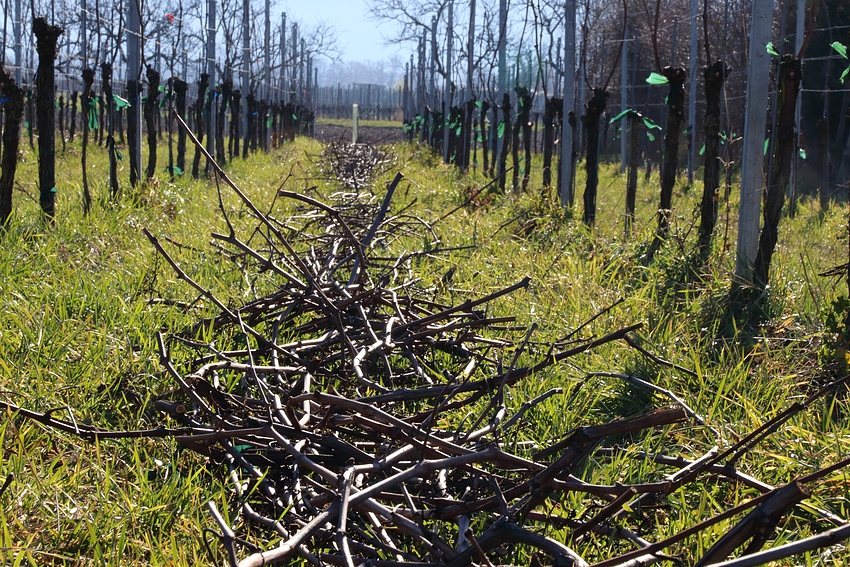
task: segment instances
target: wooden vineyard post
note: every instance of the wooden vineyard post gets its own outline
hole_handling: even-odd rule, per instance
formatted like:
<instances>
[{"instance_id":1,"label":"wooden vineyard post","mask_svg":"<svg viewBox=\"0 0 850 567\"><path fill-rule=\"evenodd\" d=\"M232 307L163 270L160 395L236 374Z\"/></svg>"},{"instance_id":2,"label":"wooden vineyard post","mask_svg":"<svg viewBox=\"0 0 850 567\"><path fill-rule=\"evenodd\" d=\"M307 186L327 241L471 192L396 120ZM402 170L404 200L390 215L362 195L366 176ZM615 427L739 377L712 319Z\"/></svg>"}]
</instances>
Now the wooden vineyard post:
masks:
<instances>
[{"instance_id":1,"label":"wooden vineyard post","mask_svg":"<svg viewBox=\"0 0 850 567\"><path fill-rule=\"evenodd\" d=\"M209 75L201 72L198 87L198 96L195 102L194 109L195 129L197 132L197 139L201 142L203 142L206 126L204 118L204 104L209 83ZM201 156L201 148L196 144L193 161L192 172L192 176L197 179L200 175L199 171Z\"/></svg>"},{"instance_id":2,"label":"wooden vineyard post","mask_svg":"<svg viewBox=\"0 0 850 567\"><path fill-rule=\"evenodd\" d=\"M686 78L684 69L677 67L665 67L661 73L668 81L669 89L667 97L667 124L664 139L664 152L662 162L660 202L658 213L658 227L657 234L658 238L666 238L669 231L670 217L672 213L672 200L678 167L679 135L684 117L684 82Z\"/></svg>"},{"instance_id":3,"label":"wooden vineyard post","mask_svg":"<svg viewBox=\"0 0 850 567\"><path fill-rule=\"evenodd\" d=\"M20 126L23 114L23 91L10 75L4 70L0 70L0 93L8 99L4 106L4 121L2 135L2 157L0 157L0 230L4 229L12 213L12 198L16 169L18 161L18 150L20 138Z\"/></svg>"},{"instance_id":4,"label":"wooden vineyard post","mask_svg":"<svg viewBox=\"0 0 850 567\"><path fill-rule=\"evenodd\" d=\"M226 125L225 117L228 106L232 107L231 103L232 93L232 80L226 79L221 82L218 91L218 106L216 114L213 118L216 122L216 133L215 146L216 150L215 157L219 164L223 166L227 160L225 144L224 138Z\"/></svg>"},{"instance_id":5,"label":"wooden vineyard post","mask_svg":"<svg viewBox=\"0 0 850 567\"><path fill-rule=\"evenodd\" d=\"M66 105L64 95L60 94L58 100L58 109L59 111L58 122L60 137L62 144L62 148L63 154L66 150L65 133L65 115Z\"/></svg>"},{"instance_id":6,"label":"wooden vineyard post","mask_svg":"<svg viewBox=\"0 0 850 567\"><path fill-rule=\"evenodd\" d=\"M789 206L788 213L790 218L795 218L797 205L797 180L800 140L801 125L800 124L802 109L802 96L798 96L795 115L796 149L793 156L791 167L791 180L789 186ZM802 48L804 36L805 12L806 0L797 0L797 10L795 26L795 45L794 49L795 53L800 53Z\"/></svg>"},{"instance_id":7,"label":"wooden vineyard post","mask_svg":"<svg viewBox=\"0 0 850 567\"><path fill-rule=\"evenodd\" d=\"M586 185L583 200L584 209L583 216L583 222L590 227L595 223L596 209L596 200L598 185L599 127L600 118L605 110L609 93L603 88L594 88L592 96L587 104L584 120L586 131L586 141L587 145L585 163L587 175ZM570 178L563 174L562 185L570 185ZM563 130L562 139L567 140L566 132L567 128L565 123Z\"/></svg>"},{"instance_id":8,"label":"wooden vineyard post","mask_svg":"<svg viewBox=\"0 0 850 567\"><path fill-rule=\"evenodd\" d=\"M88 167L87 162L88 144L88 140L90 133L90 114L92 110L93 100L92 95L92 86L94 79L94 71L89 68L82 70L83 88L81 102L83 108L82 117L82 144L81 157L83 188L83 214L87 215L91 206L91 196L88 181Z\"/></svg>"},{"instance_id":9,"label":"wooden vineyard post","mask_svg":"<svg viewBox=\"0 0 850 567\"><path fill-rule=\"evenodd\" d=\"M156 112L160 81L160 73L150 65L147 65L146 74L148 85L148 94L144 104L144 117L147 129L148 154L148 161L145 174L148 180L153 179L156 173L157 155L156 149L157 141Z\"/></svg>"},{"instance_id":10,"label":"wooden vineyard post","mask_svg":"<svg viewBox=\"0 0 850 567\"><path fill-rule=\"evenodd\" d=\"M500 141L499 148L499 163L498 167L499 183L500 190L504 193L505 189L507 168L507 158L509 146L509 141L512 136L511 108L511 101L509 93L504 92L501 108L502 120L499 129L503 131L499 134Z\"/></svg>"},{"instance_id":11,"label":"wooden vineyard post","mask_svg":"<svg viewBox=\"0 0 850 567\"><path fill-rule=\"evenodd\" d=\"M627 174L626 211L624 223L626 237L630 235L635 216L636 197L637 187L637 177L640 153L639 148L639 137L641 117L636 112L630 112L627 121L629 133L628 167ZM622 131L622 135L625 140L626 128L624 123Z\"/></svg>"},{"instance_id":12,"label":"wooden vineyard post","mask_svg":"<svg viewBox=\"0 0 850 567\"><path fill-rule=\"evenodd\" d=\"M778 227L785 198L785 192L790 178L791 164L796 145L795 126L796 105L802 78L802 66L801 59L785 54L780 63L777 81L778 89L777 103L778 113L772 163L767 191L764 200L764 223L759 241L753 272L753 280L757 288L763 290L767 288L771 261L778 238Z\"/></svg>"},{"instance_id":13,"label":"wooden vineyard post","mask_svg":"<svg viewBox=\"0 0 850 567\"><path fill-rule=\"evenodd\" d=\"M173 84L176 100L176 111L181 118L186 118L186 97L188 84L183 79L176 78ZM178 132L176 167L180 170L176 173L182 174L185 170L186 135L185 130L181 128Z\"/></svg>"},{"instance_id":14,"label":"wooden vineyard post","mask_svg":"<svg viewBox=\"0 0 850 567\"><path fill-rule=\"evenodd\" d=\"M240 136L239 132L240 128L242 112L241 90L237 89L232 92L230 96L231 119L230 126L230 133L228 145L230 158L231 160L240 155Z\"/></svg>"},{"instance_id":15,"label":"wooden vineyard post","mask_svg":"<svg viewBox=\"0 0 850 567\"><path fill-rule=\"evenodd\" d=\"M701 217L698 242L699 252L703 258L707 258L711 247L711 239L717 217L717 205L719 196L720 176L720 106L723 83L728 73L727 67L723 61L718 61L704 69L704 84L706 100L706 110L704 119L705 141L704 185L701 206Z\"/></svg>"},{"instance_id":16,"label":"wooden vineyard post","mask_svg":"<svg viewBox=\"0 0 850 567\"><path fill-rule=\"evenodd\" d=\"M33 33L36 38L39 58L36 82L36 98L38 127L40 135L38 139L39 161L39 175L40 203L42 211L47 218L52 221L55 214L55 112L54 97L55 83L54 64L59 36L63 33L63 29L49 24L42 18L36 18L33 22Z\"/></svg>"},{"instance_id":17,"label":"wooden vineyard post","mask_svg":"<svg viewBox=\"0 0 850 567\"><path fill-rule=\"evenodd\" d=\"M69 137L72 143L75 139L76 132L77 112L77 102L79 94L76 90L71 93L69 107Z\"/></svg>"},{"instance_id":18,"label":"wooden vineyard post","mask_svg":"<svg viewBox=\"0 0 850 567\"><path fill-rule=\"evenodd\" d=\"M544 187L551 187L551 168L554 146L555 120L557 113L555 101L555 96L546 98L544 103L543 126L543 157L542 182Z\"/></svg>"},{"instance_id":19,"label":"wooden vineyard post","mask_svg":"<svg viewBox=\"0 0 850 567\"><path fill-rule=\"evenodd\" d=\"M110 198L114 200L118 197L120 192L117 175L117 164L114 135L115 101L113 95L113 91L111 78L112 74L112 64L105 62L101 64L101 74L102 86L105 97L106 104L107 136L106 140L109 159L109 168Z\"/></svg>"},{"instance_id":20,"label":"wooden vineyard post","mask_svg":"<svg viewBox=\"0 0 850 567\"><path fill-rule=\"evenodd\" d=\"M130 184L134 187L138 184L141 165L141 91L139 82L141 77L141 20L139 3L135 1L128 1L127 30L127 70L126 79L127 91L130 105L127 109L127 124L128 148L130 168Z\"/></svg>"}]
</instances>

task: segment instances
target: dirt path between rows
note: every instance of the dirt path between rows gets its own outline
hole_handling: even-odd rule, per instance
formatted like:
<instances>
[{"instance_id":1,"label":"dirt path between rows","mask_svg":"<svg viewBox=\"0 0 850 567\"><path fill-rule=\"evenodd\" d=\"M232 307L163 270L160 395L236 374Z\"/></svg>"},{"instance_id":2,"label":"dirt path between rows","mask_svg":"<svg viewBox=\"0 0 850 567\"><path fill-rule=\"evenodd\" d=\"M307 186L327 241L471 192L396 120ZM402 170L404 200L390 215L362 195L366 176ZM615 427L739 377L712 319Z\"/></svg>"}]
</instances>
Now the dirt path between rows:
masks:
<instances>
[{"instance_id":1,"label":"dirt path between rows","mask_svg":"<svg viewBox=\"0 0 850 567\"><path fill-rule=\"evenodd\" d=\"M387 127L359 126L359 141L365 143L376 145L398 142L403 141L402 130L400 127ZM315 138L323 143L338 142L351 142L352 138L351 127L327 124L317 124L315 127Z\"/></svg>"}]
</instances>

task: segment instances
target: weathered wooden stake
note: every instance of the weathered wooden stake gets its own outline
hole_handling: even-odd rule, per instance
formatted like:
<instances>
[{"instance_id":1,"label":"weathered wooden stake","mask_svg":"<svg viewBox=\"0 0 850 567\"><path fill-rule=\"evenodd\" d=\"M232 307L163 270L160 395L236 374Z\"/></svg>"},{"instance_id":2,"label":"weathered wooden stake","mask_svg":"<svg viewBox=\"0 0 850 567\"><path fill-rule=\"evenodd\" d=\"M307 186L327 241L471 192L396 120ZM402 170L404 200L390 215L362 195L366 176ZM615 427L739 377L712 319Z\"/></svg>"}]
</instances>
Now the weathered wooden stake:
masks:
<instances>
[{"instance_id":1,"label":"weathered wooden stake","mask_svg":"<svg viewBox=\"0 0 850 567\"><path fill-rule=\"evenodd\" d=\"M115 123L115 102L114 98L111 78L112 74L112 65L107 62L101 63L101 72L102 86L105 97L106 104L107 136L106 144L109 157L109 170L110 196L113 200L117 199L120 194L120 189L117 176L117 164L114 135Z\"/></svg>"},{"instance_id":2,"label":"weathered wooden stake","mask_svg":"<svg viewBox=\"0 0 850 567\"><path fill-rule=\"evenodd\" d=\"M186 97L188 85L185 81L179 78L175 78L173 84L176 100L176 111L181 118L186 118L187 102ZM177 149L176 166L181 174L185 171L186 132L184 128L179 128L178 133Z\"/></svg>"},{"instance_id":3,"label":"weathered wooden stake","mask_svg":"<svg viewBox=\"0 0 850 567\"><path fill-rule=\"evenodd\" d=\"M55 215L55 196L56 192L55 171L55 107L54 100L55 80L54 65L57 49L58 38L63 32L62 28L48 24L45 18L36 18L33 22L33 33L36 38L39 58L36 83L36 99L39 134L38 144L39 156L39 175L40 203L42 211L51 222Z\"/></svg>"},{"instance_id":4,"label":"weathered wooden stake","mask_svg":"<svg viewBox=\"0 0 850 567\"><path fill-rule=\"evenodd\" d=\"M18 150L20 138L20 126L23 114L23 92L19 86L5 70L0 69L0 91L7 100L4 106L4 120L2 136L2 156L0 160L0 230L5 228L11 216L13 201L13 191L16 169L18 161Z\"/></svg>"},{"instance_id":5,"label":"weathered wooden stake","mask_svg":"<svg viewBox=\"0 0 850 567\"><path fill-rule=\"evenodd\" d=\"M784 55L780 63L777 82L778 87L777 100L778 113L772 163L767 190L764 201L764 225L762 229L753 271L753 280L757 288L761 290L766 289L769 279L769 271L773 253L778 239L778 227L785 198L786 190L790 177L791 163L795 149L795 118L796 104L802 78L802 69L801 60L791 55Z\"/></svg>"},{"instance_id":6,"label":"weathered wooden stake","mask_svg":"<svg viewBox=\"0 0 850 567\"><path fill-rule=\"evenodd\" d=\"M668 79L669 88L667 98L667 122L664 140L664 152L662 164L661 179L660 203L658 213L658 224L657 237L663 239L668 235L670 219L672 212L672 198L678 170L679 136L684 118L684 84L686 77L685 70L681 68L667 67L662 70L662 75Z\"/></svg>"},{"instance_id":7,"label":"weathered wooden stake","mask_svg":"<svg viewBox=\"0 0 850 567\"><path fill-rule=\"evenodd\" d=\"M728 73L726 65L721 60L704 69L704 84L706 100L706 110L704 118L705 146L704 185L701 206L701 215L698 242L699 254L706 259L710 251L712 234L716 223L720 180L720 111L721 95L724 81Z\"/></svg>"},{"instance_id":8,"label":"weathered wooden stake","mask_svg":"<svg viewBox=\"0 0 850 567\"><path fill-rule=\"evenodd\" d=\"M585 165L587 177L585 191L583 197L584 210L583 215L583 222L589 226L595 224L596 208L596 201L598 186L599 127L600 116L604 113L609 95L607 91L601 88L593 88L593 93L587 104L584 120L586 130L587 144ZM562 185L569 185L570 181L568 177L562 176ZM566 140L567 124L564 124L562 138Z\"/></svg>"},{"instance_id":9,"label":"weathered wooden stake","mask_svg":"<svg viewBox=\"0 0 850 567\"><path fill-rule=\"evenodd\" d=\"M147 64L146 71L146 75L148 83L148 94L144 106L144 116L147 129L147 140L149 153L147 166L145 174L147 179L150 180L154 178L156 174L157 154L156 150L157 140L157 132L156 119L160 80L160 73L152 66Z\"/></svg>"},{"instance_id":10,"label":"weathered wooden stake","mask_svg":"<svg viewBox=\"0 0 850 567\"><path fill-rule=\"evenodd\" d=\"M87 153L88 149L88 140L90 133L89 117L93 101L92 94L92 86L94 79L94 71L89 68L82 70L83 88L81 102L83 107L82 118L83 122L82 129L82 137L81 160L83 184L83 214L87 215L91 206L91 195L88 182Z\"/></svg>"}]
</instances>

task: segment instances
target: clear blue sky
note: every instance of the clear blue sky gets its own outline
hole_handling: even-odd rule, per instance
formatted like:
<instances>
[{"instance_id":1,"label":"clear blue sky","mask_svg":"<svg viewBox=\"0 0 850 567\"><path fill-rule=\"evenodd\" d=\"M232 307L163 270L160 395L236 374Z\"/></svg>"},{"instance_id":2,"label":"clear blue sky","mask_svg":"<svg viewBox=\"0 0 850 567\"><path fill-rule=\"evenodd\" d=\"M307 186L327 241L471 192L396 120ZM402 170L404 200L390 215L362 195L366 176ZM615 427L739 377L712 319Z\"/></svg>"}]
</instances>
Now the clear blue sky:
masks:
<instances>
[{"instance_id":1,"label":"clear blue sky","mask_svg":"<svg viewBox=\"0 0 850 567\"><path fill-rule=\"evenodd\" d=\"M347 61L375 61L388 59L399 51L396 46L384 46L383 36L392 34L393 29L391 25L384 24L380 25L369 18L365 0L284 0L278 6L278 11L285 11L289 17L295 17L309 27L315 26L319 21L324 21L336 27L338 34L338 44L342 52L342 60Z\"/></svg>"}]
</instances>

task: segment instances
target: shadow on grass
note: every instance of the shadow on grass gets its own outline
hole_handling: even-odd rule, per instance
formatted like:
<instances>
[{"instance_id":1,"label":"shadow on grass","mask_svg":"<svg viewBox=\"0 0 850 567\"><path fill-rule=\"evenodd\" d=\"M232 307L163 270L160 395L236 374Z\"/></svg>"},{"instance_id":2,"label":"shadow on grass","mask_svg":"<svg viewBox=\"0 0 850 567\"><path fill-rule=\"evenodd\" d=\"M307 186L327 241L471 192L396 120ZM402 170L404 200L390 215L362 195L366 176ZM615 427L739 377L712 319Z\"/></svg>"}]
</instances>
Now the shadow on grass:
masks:
<instances>
[{"instance_id":1,"label":"shadow on grass","mask_svg":"<svg viewBox=\"0 0 850 567\"><path fill-rule=\"evenodd\" d=\"M712 337L710 355L715 356L724 351L732 350L742 354L749 353L762 338L764 325L781 314L782 308L781 302L771 294L770 289L764 290L734 282L730 286L708 298L703 305L701 328L711 332Z\"/></svg>"}]
</instances>

